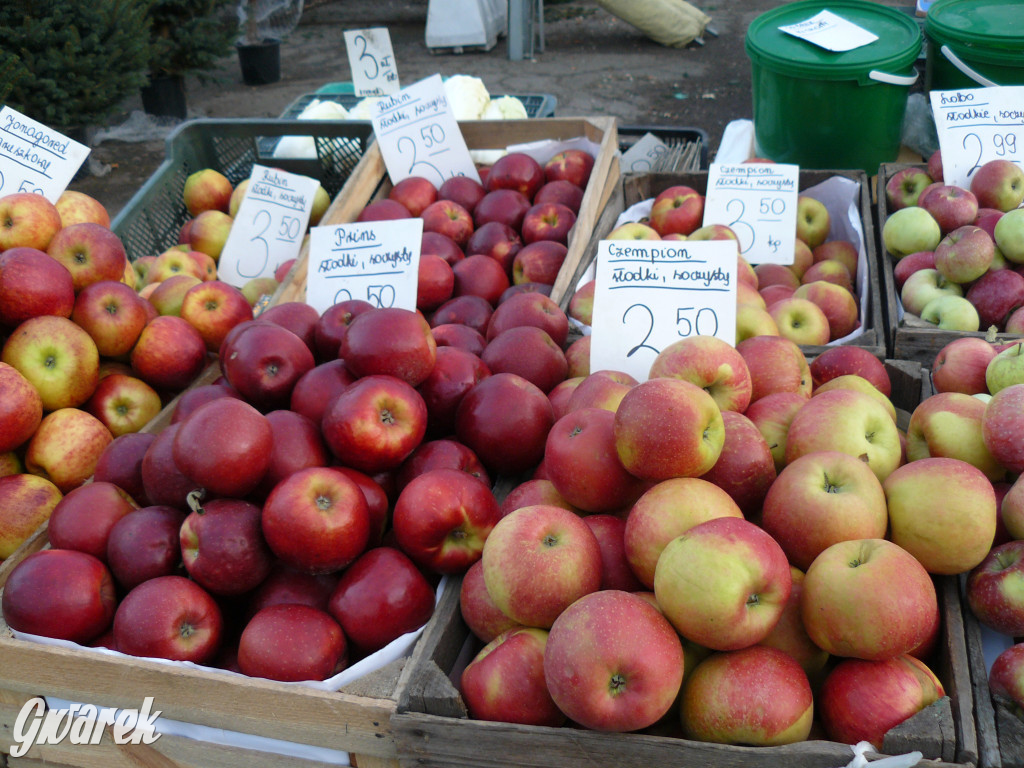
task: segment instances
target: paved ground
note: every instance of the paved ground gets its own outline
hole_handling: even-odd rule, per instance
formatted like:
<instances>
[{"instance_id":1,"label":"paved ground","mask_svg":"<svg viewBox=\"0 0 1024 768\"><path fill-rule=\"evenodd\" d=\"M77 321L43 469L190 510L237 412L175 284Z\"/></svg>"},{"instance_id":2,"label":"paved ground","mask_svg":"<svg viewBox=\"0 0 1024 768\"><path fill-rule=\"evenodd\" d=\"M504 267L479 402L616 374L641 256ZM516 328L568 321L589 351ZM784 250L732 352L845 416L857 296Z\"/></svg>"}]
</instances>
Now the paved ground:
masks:
<instances>
[{"instance_id":1,"label":"paved ground","mask_svg":"<svg viewBox=\"0 0 1024 768\"><path fill-rule=\"evenodd\" d=\"M507 39L502 36L490 51L434 52L427 48L425 37L428 4L426 0L309 0L301 23L282 43L282 80L269 86L243 85L236 56L226 57L205 84L189 78L187 95L190 117L278 117L297 97L314 91L325 83L351 80L342 31L373 26L388 26L403 85L438 72L444 76L467 74L482 78L490 93L551 94L557 98L556 116L615 115L623 125L652 125L701 128L707 133L712 158L727 122L751 115L750 63L743 48L747 25L760 14L783 3L778 0L697 0L695 4L711 17L717 36L705 35L703 46L694 44L682 49L663 47L599 6L594 0L550 0L546 6L545 49L529 60L509 61ZM143 119L137 142L106 138L94 148L91 159L93 175L83 175L70 186L99 198L115 215L163 159L166 126L155 128ZM110 135L125 138L141 116L139 99L132 99L112 122ZM880 0L881 4L898 5L894 0Z\"/></svg>"}]
</instances>

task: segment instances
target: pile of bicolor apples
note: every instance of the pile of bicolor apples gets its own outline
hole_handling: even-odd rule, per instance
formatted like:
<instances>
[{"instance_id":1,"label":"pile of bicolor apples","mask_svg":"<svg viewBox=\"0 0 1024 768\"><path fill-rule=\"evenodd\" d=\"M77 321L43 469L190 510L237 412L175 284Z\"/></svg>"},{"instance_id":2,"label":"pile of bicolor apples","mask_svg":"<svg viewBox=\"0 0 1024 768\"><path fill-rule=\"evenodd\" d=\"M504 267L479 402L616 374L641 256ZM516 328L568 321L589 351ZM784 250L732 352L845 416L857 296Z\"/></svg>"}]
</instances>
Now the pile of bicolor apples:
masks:
<instances>
[{"instance_id":1,"label":"pile of bicolor apples","mask_svg":"<svg viewBox=\"0 0 1024 768\"><path fill-rule=\"evenodd\" d=\"M995 159L982 164L972 175L968 188L943 181L941 151L936 151L925 166L908 166L897 171L885 181L886 214L882 227L882 244L892 260L895 285L903 310L944 330L1024 333L1024 218L1024 168L1007 159Z\"/></svg>"},{"instance_id":2,"label":"pile of bicolor apples","mask_svg":"<svg viewBox=\"0 0 1024 768\"><path fill-rule=\"evenodd\" d=\"M808 193L797 197L796 236L792 264L752 264L738 253L736 341L757 335L780 335L802 345L824 345L846 337L861 326L858 290L858 271L861 267L857 245L848 240L832 236L831 214L825 204ZM739 240L734 229L723 223L704 223L705 196L688 184L674 184L659 192L652 200L650 214L646 219L621 223L606 234L604 239L669 240ZM596 283L592 280L578 287L571 310L573 318L586 325Z\"/></svg>"}]
</instances>

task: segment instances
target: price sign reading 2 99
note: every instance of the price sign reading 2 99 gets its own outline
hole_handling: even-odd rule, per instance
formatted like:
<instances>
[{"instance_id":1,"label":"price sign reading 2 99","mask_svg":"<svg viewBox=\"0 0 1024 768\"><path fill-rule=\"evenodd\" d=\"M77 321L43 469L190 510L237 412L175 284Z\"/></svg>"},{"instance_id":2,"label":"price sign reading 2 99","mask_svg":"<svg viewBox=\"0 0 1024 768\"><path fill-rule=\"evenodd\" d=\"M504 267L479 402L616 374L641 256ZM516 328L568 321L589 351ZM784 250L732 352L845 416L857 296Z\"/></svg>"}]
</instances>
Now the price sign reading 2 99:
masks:
<instances>
[{"instance_id":1,"label":"price sign reading 2 99","mask_svg":"<svg viewBox=\"0 0 1024 768\"><path fill-rule=\"evenodd\" d=\"M793 264L794 255L799 167L791 164L771 163L744 163L733 165L715 164L710 166L703 224L723 224L729 226L738 238L741 255L752 264L768 263Z\"/></svg>"},{"instance_id":2,"label":"price sign reading 2 99","mask_svg":"<svg viewBox=\"0 0 1024 768\"><path fill-rule=\"evenodd\" d=\"M454 176L467 176L479 181L479 175L450 107L440 75L433 75L376 102L372 119L375 135L391 181L397 183L408 176L423 176L439 187L445 180Z\"/></svg>"},{"instance_id":3,"label":"price sign reading 2 99","mask_svg":"<svg viewBox=\"0 0 1024 768\"><path fill-rule=\"evenodd\" d=\"M640 381L646 380L655 357L673 342L694 335L716 336L734 345L736 322L736 247L734 241L665 241L611 240L600 242L597 259L590 365L592 370L618 370L628 373Z\"/></svg>"}]
</instances>

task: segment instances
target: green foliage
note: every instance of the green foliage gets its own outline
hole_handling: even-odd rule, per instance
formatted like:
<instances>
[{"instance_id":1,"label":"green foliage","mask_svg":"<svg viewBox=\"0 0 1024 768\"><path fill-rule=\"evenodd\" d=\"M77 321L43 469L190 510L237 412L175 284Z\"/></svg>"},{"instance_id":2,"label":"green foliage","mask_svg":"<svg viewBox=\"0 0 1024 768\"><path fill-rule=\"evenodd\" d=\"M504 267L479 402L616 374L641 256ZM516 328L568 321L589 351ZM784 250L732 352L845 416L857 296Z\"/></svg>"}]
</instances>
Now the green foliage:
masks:
<instances>
[{"instance_id":1,"label":"green foliage","mask_svg":"<svg viewBox=\"0 0 1024 768\"><path fill-rule=\"evenodd\" d=\"M203 79L218 60L232 51L239 32L236 12L237 0L155 0L151 7L152 34L149 70L154 74L176 75L192 73Z\"/></svg>"},{"instance_id":2,"label":"green foliage","mask_svg":"<svg viewBox=\"0 0 1024 768\"><path fill-rule=\"evenodd\" d=\"M149 47L147 4L138 0L1 0L0 5L0 50L7 58L0 58L0 97L7 88L6 103L25 114L58 130L67 130L101 124L114 113L126 96L145 84Z\"/></svg>"}]
</instances>

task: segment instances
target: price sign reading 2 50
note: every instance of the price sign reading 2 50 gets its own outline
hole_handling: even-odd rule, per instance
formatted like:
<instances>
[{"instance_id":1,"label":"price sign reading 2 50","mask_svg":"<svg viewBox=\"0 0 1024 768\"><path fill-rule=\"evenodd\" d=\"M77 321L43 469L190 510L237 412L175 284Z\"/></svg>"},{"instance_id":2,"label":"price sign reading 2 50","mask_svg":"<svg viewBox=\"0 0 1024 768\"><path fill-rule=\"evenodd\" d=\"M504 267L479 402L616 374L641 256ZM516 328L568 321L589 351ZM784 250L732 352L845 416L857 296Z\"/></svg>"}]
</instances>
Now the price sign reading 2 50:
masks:
<instances>
[{"instance_id":1,"label":"price sign reading 2 50","mask_svg":"<svg viewBox=\"0 0 1024 768\"><path fill-rule=\"evenodd\" d=\"M591 370L621 370L642 381L647 379L652 361L668 346L681 339L696 335L716 336L731 344L735 344L737 259L735 242L726 240L708 241L601 241L598 249L591 346Z\"/></svg>"},{"instance_id":2,"label":"price sign reading 2 50","mask_svg":"<svg viewBox=\"0 0 1024 768\"><path fill-rule=\"evenodd\" d=\"M380 100L374 106L375 112L372 118L375 135L392 184L414 175L424 176L439 186L447 179L456 176L467 176L479 181L479 175L458 125L451 111L440 75L433 75Z\"/></svg>"}]
</instances>

